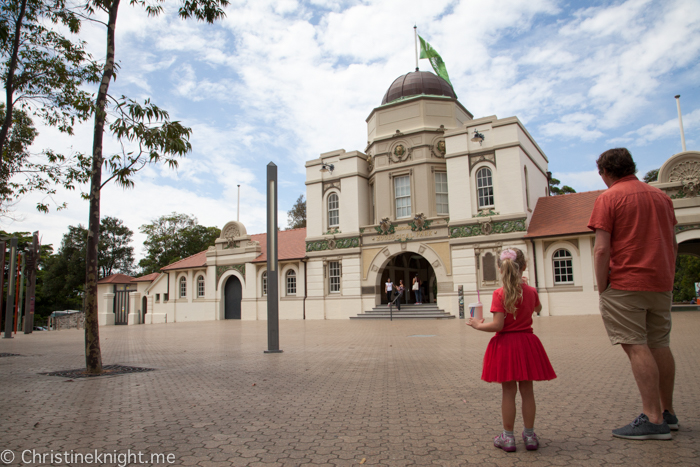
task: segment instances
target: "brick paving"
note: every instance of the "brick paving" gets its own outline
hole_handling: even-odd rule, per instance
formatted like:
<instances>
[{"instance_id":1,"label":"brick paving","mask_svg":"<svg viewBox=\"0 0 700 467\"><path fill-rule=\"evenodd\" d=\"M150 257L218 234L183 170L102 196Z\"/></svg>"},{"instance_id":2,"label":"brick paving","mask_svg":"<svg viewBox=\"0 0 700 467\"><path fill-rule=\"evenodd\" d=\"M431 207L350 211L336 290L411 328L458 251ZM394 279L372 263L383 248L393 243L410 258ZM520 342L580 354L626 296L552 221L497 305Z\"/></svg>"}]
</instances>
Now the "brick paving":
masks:
<instances>
[{"instance_id":1,"label":"brick paving","mask_svg":"<svg viewBox=\"0 0 700 467\"><path fill-rule=\"evenodd\" d=\"M152 372L70 380L38 373L78 368L84 365L82 331L40 332L0 341L0 353L21 354L0 358L0 451L8 449L16 453L15 465L20 465L20 451L33 449L37 452L133 452L173 454L177 466L342 466L361 465L402 466L426 465L543 466L574 465L700 465L700 313L674 313L672 347L677 361L676 408L682 426L671 441L629 441L612 438L609 430L630 422L642 409L626 356L620 348L610 346L599 316L536 317L535 328L559 376L555 381L535 383L538 414L535 428L542 442L539 452L527 452L518 438L517 453L505 453L492 447L492 437L501 430L500 385L480 382L481 360L490 335L467 328L463 320L351 321L280 321L280 354L266 354L266 322L226 321L101 328L103 363L155 368ZM523 423L519 413L516 423L518 435Z\"/></svg>"}]
</instances>

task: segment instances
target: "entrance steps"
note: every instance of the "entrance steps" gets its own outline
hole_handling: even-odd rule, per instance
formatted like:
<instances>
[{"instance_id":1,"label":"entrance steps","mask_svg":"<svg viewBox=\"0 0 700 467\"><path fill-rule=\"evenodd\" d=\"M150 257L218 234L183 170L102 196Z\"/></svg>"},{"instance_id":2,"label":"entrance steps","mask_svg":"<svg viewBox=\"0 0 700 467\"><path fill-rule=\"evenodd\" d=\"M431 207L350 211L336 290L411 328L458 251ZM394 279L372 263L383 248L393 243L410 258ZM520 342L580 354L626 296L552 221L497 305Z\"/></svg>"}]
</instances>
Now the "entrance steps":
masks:
<instances>
[{"instance_id":1,"label":"entrance steps","mask_svg":"<svg viewBox=\"0 0 700 467\"><path fill-rule=\"evenodd\" d=\"M395 306L392 307L393 311L393 319L452 319L456 318L454 315L447 313L443 310L439 309L436 304L426 304L422 305L402 304L401 311L398 311ZM389 306L385 304L376 306L371 310L361 313L356 316L350 317L350 319L390 319L390 315Z\"/></svg>"}]
</instances>

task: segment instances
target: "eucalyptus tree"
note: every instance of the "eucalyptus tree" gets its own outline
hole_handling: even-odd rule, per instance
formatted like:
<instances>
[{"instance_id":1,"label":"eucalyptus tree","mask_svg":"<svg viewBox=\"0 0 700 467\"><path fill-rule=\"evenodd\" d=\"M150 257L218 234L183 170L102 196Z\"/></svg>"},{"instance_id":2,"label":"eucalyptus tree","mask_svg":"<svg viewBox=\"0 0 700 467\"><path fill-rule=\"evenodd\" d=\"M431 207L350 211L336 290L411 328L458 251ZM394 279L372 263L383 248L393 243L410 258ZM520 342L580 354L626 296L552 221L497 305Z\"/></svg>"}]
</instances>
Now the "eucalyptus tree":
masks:
<instances>
[{"instance_id":1,"label":"eucalyptus tree","mask_svg":"<svg viewBox=\"0 0 700 467\"><path fill-rule=\"evenodd\" d=\"M120 0L88 0L86 8L90 17L106 16L106 55L98 92L94 105L94 122L92 156L90 175L89 210L85 296L86 300L85 326L86 368L89 373L102 373L102 367L97 310L98 249L100 232L100 189L111 180L124 188L134 186L133 176L146 165L162 163L172 168L178 167L178 157L183 157L192 150L189 141L191 130L177 121L171 121L168 113L148 100L140 103L126 97L115 98L109 95L109 86L115 71L116 44L115 39ZM228 5L228 0L180 0L178 14L181 19L194 18L211 24L226 15L222 9ZM128 146L134 150L125 149L120 153L106 155L103 151L104 127L109 123L110 132L124 147ZM128 5L143 8L150 17L162 14L164 0L129 0ZM102 168L107 168L107 180L102 180Z\"/></svg>"},{"instance_id":2,"label":"eucalyptus tree","mask_svg":"<svg viewBox=\"0 0 700 467\"><path fill-rule=\"evenodd\" d=\"M86 84L99 82L100 67L85 50L83 41L70 39L59 32L59 28L67 29L70 34L78 34L81 26L80 15L70 9L64 0L3 0L0 4L0 72L5 90L4 102L0 107L0 192L0 214L19 197L29 191L38 190L51 195L55 193L55 185L61 185L71 190L78 183L87 181L86 158L81 154L64 155L51 150L45 150L42 156L30 161L29 148L37 134L32 117L38 117L47 125L55 127L60 131L72 135L75 124L89 119L92 114L92 95L81 87ZM40 211L48 211L48 204L40 202L37 207ZM16 174L26 175L18 181L11 181Z\"/></svg>"}]
</instances>

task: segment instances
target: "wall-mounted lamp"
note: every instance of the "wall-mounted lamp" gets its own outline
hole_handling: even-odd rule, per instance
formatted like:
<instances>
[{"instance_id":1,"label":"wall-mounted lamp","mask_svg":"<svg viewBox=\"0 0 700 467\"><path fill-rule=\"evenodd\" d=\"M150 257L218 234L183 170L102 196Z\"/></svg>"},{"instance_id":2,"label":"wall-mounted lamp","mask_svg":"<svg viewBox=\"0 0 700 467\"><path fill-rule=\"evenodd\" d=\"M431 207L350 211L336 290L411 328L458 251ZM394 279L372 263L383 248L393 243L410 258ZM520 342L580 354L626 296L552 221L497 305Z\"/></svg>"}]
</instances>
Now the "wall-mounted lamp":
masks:
<instances>
[{"instance_id":1,"label":"wall-mounted lamp","mask_svg":"<svg viewBox=\"0 0 700 467\"><path fill-rule=\"evenodd\" d=\"M485 138L485 136L481 133L476 130L474 130L474 134L472 138L471 139L472 142L477 142L481 145Z\"/></svg>"},{"instance_id":2,"label":"wall-mounted lamp","mask_svg":"<svg viewBox=\"0 0 700 467\"><path fill-rule=\"evenodd\" d=\"M319 170L323 173L331 172L331 175L334 169L334 165L333 164L329 164L323 163L321 169Z\"/></svg>"}]
</instances>

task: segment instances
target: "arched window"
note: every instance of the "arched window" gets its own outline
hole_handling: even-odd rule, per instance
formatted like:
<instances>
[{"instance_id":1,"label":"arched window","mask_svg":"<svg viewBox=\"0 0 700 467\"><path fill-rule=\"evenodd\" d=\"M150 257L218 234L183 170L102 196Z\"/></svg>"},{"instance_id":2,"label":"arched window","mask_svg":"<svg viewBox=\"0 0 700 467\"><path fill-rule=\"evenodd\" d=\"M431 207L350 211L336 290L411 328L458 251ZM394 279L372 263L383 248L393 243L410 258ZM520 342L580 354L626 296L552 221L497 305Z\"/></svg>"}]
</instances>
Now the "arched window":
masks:
<instances>
[{"instance_id":1,"label":"arched window","mask_svg":"<svg viewBox=\"0 0 700 467\"><path fill-rule=\"evenodd\" d=\"M339 196L335 193L331 193L328 198L328 227L335 227L339 226Z\"/></svg>"},{"instance_id":2,"label":"arched window","mask_svg":"<svg viewBox=\"0 0 700 467\"><path fill-rule=\"evenodd\" d=\"M203 275L199 275L197 279L197 286L198 298L204 298L205 294L205 280Z\"/></svg>"},{"instance_id":3,"label":"arched window","mask_svg":"<svg viewBox=\"0 0 700 467\"><path fill-rule=\"evenodd\" d=\"M286 294L289 295L296 295L296 274L294 270L289 270L286 274Z\"/></svg>"},{"instance_id":4,"label":"arched window","mask_svg":"<svg viewBox=\"0 0 700 467\"><path fill-rule=\"evenodd\" d=\"M264 271L262 274L261 283L262 281L262 295L265 296L267 295L267 271Z\"/></svg>"},{"instance_id":5,"label":"arched window","mask_svg":"<svg viewBox=\"0 0 700 467\"><path fill-rule=\"evenodd\" d=\"M494 207L494 197L493 188L492 173L490 169L485 166L477 171L476 177L477 185L478 208Z\"/></svg>"},{"instance_id":6,"label":"arched window","mask_svg":"<svg viewBox=\"0 0 700 467\"><path fill-rule=\"evenodd\" d=\"M180 294L180 298L186 298L187 294L187 283L186 276L185 278L184 276L180 278L180 286L179 290Z\"/></svg>"},{"instance_id":7,"label":"arched window","mask_svg":"<svg viewBox=\"0 0 700 467\"><path fill-rule=\"evenodd\" d=\"M573 284L574 282L572 259L571 253L565 249L558 249L553 256L554 284Z\"/></svg>"}]
</instances>

